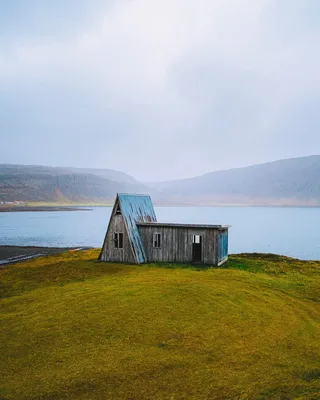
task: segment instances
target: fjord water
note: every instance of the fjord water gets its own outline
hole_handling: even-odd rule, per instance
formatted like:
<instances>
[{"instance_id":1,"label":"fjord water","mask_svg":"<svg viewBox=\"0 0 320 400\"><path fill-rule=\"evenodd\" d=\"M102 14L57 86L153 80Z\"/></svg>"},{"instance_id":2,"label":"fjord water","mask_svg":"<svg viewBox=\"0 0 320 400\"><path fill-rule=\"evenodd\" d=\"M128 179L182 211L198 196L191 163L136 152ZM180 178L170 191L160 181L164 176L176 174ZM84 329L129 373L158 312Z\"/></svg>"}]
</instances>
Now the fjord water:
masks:
<instances>
[{"instance_id":1,"label":"fjord water","mask_svg":"<svg viewBox=\"0 0 320 400\"><path fill-rule=\"evenodd\" d=\"M229 231L229 253L253 252L274 253L302 259L320 260L320 208L286 207L154 207L159 222L171 222L213 224L227 224L232 225ZM91 207L90 211L36 212L16 212L0 213L0 245L35 246L68 247L80 247L84 246L101 247L107 227L111 211L111 207Z\"/></svg>"}]
</instances>

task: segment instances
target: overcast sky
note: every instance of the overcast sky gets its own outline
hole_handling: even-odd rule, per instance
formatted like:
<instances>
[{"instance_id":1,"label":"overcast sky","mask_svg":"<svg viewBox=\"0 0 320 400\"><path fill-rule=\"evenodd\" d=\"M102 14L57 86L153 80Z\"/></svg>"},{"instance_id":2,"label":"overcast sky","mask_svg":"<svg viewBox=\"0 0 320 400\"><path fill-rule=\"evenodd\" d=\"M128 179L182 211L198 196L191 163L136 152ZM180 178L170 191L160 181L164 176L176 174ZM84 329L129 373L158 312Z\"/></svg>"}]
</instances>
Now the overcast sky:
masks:
<instances>
[{"instance_id":1,"label":"overcast sky","mask_svg":"<svg viewBox=\"0 0 320 400\"><path fill-rule=\"evenodd\" d=\"M142 180L160 180L193 176L207 172L279 159L320 153L320 0L46 0L0 0L0 163L38 164L58 166L100 167L122 170Z\"/></svg>"}]
</instances>

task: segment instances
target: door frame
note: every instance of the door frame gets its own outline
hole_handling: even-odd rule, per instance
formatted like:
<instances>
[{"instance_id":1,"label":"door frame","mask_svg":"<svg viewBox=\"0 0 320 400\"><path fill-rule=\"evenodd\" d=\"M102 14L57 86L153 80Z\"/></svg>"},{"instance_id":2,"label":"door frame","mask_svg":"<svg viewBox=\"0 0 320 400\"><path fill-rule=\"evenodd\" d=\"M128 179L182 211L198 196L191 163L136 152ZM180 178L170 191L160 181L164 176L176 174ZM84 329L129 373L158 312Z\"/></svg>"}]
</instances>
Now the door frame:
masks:
<instances>
[{"instance_id":1,"label":"door frame","mask_svg":"<svg viewBox=\"0 0 320 400\"><path fill-rule=\"evenodd\" d=\"M192 234L192 263L202 263L203 261L203 234L197 233L196 234ZM200 259L196 259L195 254L195 245L199 245L198 248L200 251ZM197 236L198 238L199 236L200 243L198 243L195 241Z\"/></svg>"}]
</instances>

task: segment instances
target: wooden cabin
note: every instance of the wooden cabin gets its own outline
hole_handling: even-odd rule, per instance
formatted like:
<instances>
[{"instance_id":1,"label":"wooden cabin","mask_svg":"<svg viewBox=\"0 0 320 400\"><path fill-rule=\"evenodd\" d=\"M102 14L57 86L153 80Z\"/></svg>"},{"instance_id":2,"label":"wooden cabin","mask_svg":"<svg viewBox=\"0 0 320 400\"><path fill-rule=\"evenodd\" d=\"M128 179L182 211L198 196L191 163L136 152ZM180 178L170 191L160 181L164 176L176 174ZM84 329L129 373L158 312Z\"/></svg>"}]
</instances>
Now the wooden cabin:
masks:
<instances>
[{"instance_id":1,"label":"wooden cabin","mask_svg":"<svg viewBox=\"0 0 320 400\"><path fill-rule=\"evenodd\" d=\"M99 261L131 263L165 262L180 263L199 263L220 266L228 259L228 230L229 226L215 225L168 223L157 222L155 213L150 196L144 195L118 194L111 214L102 249L99 257Z\"/></svg>"}]
</instances>

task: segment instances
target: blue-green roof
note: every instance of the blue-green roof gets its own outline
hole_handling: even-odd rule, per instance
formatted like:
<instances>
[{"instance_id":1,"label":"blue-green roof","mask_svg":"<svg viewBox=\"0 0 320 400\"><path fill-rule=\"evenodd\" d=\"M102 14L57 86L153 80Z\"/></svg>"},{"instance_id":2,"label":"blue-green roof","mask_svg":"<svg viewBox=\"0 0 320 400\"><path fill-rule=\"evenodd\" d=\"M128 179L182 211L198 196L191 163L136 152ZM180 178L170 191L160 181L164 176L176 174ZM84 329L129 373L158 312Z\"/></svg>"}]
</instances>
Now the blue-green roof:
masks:
<instances>
[{"instance_id":1,"label":"blue-green roof","mask_svg":"<svg viewBox=\"0 0 320 400\"><path fill-rule=\"evenodd\" d=\"M141 263L146 262L146 256L137 225L137 223L148 222L157 222L156 216L154 210L151 199L149 195L120 194L119 194L118 193L117 197L119 201L121 212L125 220L127 227L130 241L131 241L134 254L137 263Z\"/></svg>"}]
</instances>

